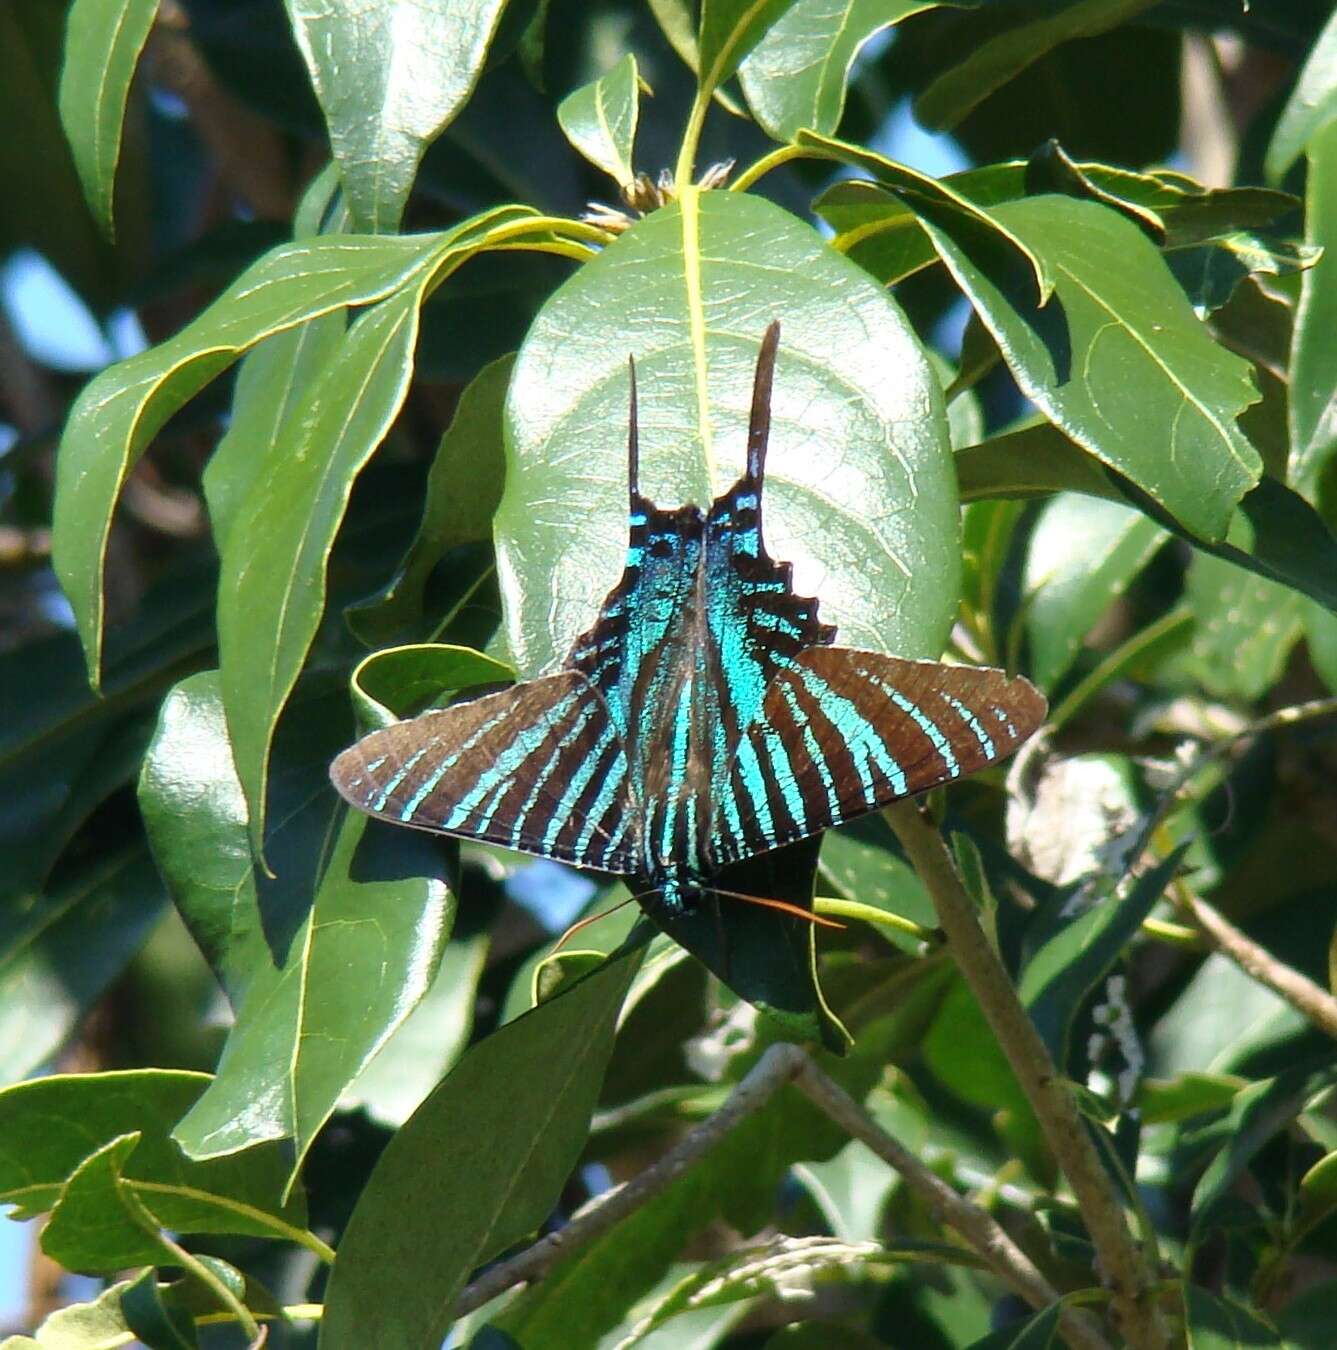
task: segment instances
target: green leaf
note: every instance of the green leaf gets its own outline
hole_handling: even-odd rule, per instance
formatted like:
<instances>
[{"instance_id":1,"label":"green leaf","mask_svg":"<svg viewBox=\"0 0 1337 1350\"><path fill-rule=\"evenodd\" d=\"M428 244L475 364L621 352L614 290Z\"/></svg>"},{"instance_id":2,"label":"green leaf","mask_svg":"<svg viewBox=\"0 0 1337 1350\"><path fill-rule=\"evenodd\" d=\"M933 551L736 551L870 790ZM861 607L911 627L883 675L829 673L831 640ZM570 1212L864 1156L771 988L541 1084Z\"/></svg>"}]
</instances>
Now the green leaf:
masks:
<instances>
[{"instance_id":1,"label":"green leaf","mask_svg":"<svg viewBox=\"0 0 1337 1350\"><path fill-rule=\"evenodd\" d=\"M867 277L827 248L809 228L767 201L741 194L687 190L681 200L636 224L565 284L544 307L519 355L508 401L508 474L495 528L509 643L521 673L531 674L561 661L622 573L626 542L627 353L635 352L640 393L641 487L658 504L706 503L727 487L741 467L757 342L770 318L782 320L767 480L767 539L772 556L794 561L798 593L821 595L823 618L839 625L842 643L920 656L939 654L957 602L958 523L940 389L900 311ZM652 331L628 317L625 296L633 290L657 316Z\"/></svg>"},{"instance_id":2,"label":"green leaf","mask_svg":"<svg viewBox=\"0 0 1337 1350\"><path fill-rule=\"evenodd\" d=\"M702 0L699 33L699 83L702 90L712 91L729 78L774 23L792 7L796 0Z\"/></svg>"},{"instance_id":3,"label":"green leaf","mask_svg":"<svg viewBox=\"0 0 1337 1350\"><path fill-rule=\"evenodd\" d=\"M1332 692L1337 693L1337 615L1309 599L1302 605L1302 619L1310 660L1316 672Z\"/></svg>"},{"instance_id":4,"label":"green leaf","mask_svg":"<svg viewBox=\"0 0 1337 1350\"><path fill-rule=\"evenodd\" d=\"M1046 422L1003 433L957 451L954 457L962 499L969 503L990 498L1018 500L1061 492L1074 492L1118 504L1125 500L1103 465L1051 424Z\"/></svg>"},{"instance_id":5,"label":"green leaf","mask_svg":"<svg viewBox=\"0 0 1337 1350\"><path fill-rule=\"evenodd\" d=\"M348 203L357 229L388 233L396 230L424 149L463 107L479 79L506 0L450 0L434 5L333 9L321 0L286 0L292 27L328 125L332 153L339 164Z\"/></svg>"},{"instance_id":6,"label":"green leaf","mask_svg":"<svg viewBox=\"0 0 1337 1350\"><path fill-rule=\"evenodd\" d=\"M89 207L103 228L112 233L114 181L120 152L122 126L129 89L139 57L157 15L159 0L76 0L69 8L59 94L60 117Z\"/></svg>"},{"instance_id":7,"label":"green leaf","mask_svg":"<svg viewBox=\"0 0 1337 1350\"><path fill-rule=\"evenodd\" d=\"M1304 597L1278 583L1244 571L1222 559L1201 554L1193 558L1186 577L1185 595L1196 621L1185 658L1187 668L1213 696L1259 699L1272 685L1285 665L1291 650L1302 634Z\"/></svg>"},{"instance_id":8,"label":"green leaf","mask_svg":"<svg viewBox=\"0 0 1337 1350\"><path fill-rule=\"evenodd\" d=\"M353 703L361 726L370 729L387 725L401 718L411 716L434 706L444 706L458 692L479 685L511 682L515 675L511 667L472 649L444 644L419 644L387 649L371 654L355 669L350 680Z\"/></svg>"},{"instance_id":9,"label":"green leaf","mask_svg":"<svg viewBox=\"0 0 1337 1350\"><path fill-rule=\"evenodd\" d=\"M1030 676L1043 688L1051 691L1069 670L1084 641L1109 606L1123 592L1164 543L1168 535L1156 523L1129 506L1066 493L1056 496L1041 509L1030 535L1022 583L1031 658Z\"/></svg>"},{"instance_id":10,"label":"green leaf","mask_svg":"<svg viewBox=\"0 0 1337 1350\"><path fill-rule=\"evenodd\" d=\"M266 1139L293 1138L297 1153L294 1170L341 1096L428 989L455 911L438 855L422 845L408 858L399 832L382 830L360 814L344 811L309 916L278 965L262 969L253 979L226 1044L214 1083L175 1131L175 1137L194 1158L231 1154Z\"/></svg>"},{"instance_id":11,"label":"green leaf","mask_svg":"<svg viewBox=\"0 0 1337 1350\"><path fill-rule=\"evenodd\" d=\"M0 1340L0 1350L116 1350L131 1343L132 1337L121 1310L121 1297L131 1283L126 1281L109 1286L92 1302L71 1305L57 1310L44 1320L35 1337L16 1335Z\"/></svg>"},{"instance_id":12,"label":"green leaf","mask_svg":"<svg viewBox=\"0 0 1337 1350\"><path fill-rule=\"evenodd\" d=\"M505 470L503 443L503 409L515 356L509 354L485 366L466 387L438 447L429 472L421 524L392 579L381 593L349 609L347 619L355 634L370 645L381 645L403 636L422 616L424 590L431 572L453 548L490 539L492 520L501 499Z\"/></svg>"},{"instance_id":13,"label":"green leaf","mask_svg":"<svg viewBox=\"0 0 1337 1350\"><path fill-rule=\"evenodd\" d=\"M1306 210L1306 242L1326 250L1323 260L1304 274L1294 330L1289 390L1291 455L1288 475L1299 491L1309 496L1337 452L1337 340L1332 336L1337 329L1337 116L1310 141ZM1328 34L1337 34L1337 21L1329 24Z\"/></svg>"},{"instance_id":14,"label":"green leaf","mask_svg":"<svg viewBox=\"0 0 1337 1350\"><path fill-rule=\"evenodd\" d=\"M1077 3L1058 6L1053 13L1011 27L982 43L965 59L935 79L915 101L915 115L924 126L945 131L957 125L986 98L1026 68L1064 42L1105 32L1123 23L1151 5L1154 0L1081 0Z\"/></svg>"},{"instance_id":15,"label":"green leaf","mask_svg":"<svg viewBox=\"0 0 1337 1350\"><path fill-rule=\"evenodd\" d=\"M1329 136L1333 134L1330 124L1337 120L1337 14L1333 14L1311 48L1289 97L1276 123L1264 162L1266 177L1273 183L1279 183L1296 159L1310 147L1315 137L1327 124Z\"/></svg>"},{"instance_id":16,"label":"green leaf","mask_svg":"<svg viewBox=\"0 0 1337 1350\"><path fill-rule=\"evenodd\" d=\"M842 115L851 68L861 49L873 35L925 10L938 7L934 0L825 0L797 0L764 34L737 72L748 104L760 125L776 140L791 141L800 129L807 128L829 135L836 132Z\"/></svg>"},{"instance_id":17,"label":"green leaf","mask_svg":"<svg viewBox=\"0 0 1337 1350\"><path fill-rule=\"evenodd\" d=\"M163 1296L164 1286L159 1286L156 1270L149 1268L131 1283L122 1296L121 1307L128 1328L148 1350L195 1350L198 1345L193 1320L185 1310L166 1301Z\"/></svg>"},{"instance_id":18,"label":"green leaf","mask_svg":"<svg viewBox=\"0 0 1337 1350\"><path fill-rule=\"evenodd\" d=\"M1174 1123L1227 1107L1245 1083L1240 1077L1196 1072L1185 1072L1170 1080L1143 1079L1138 1087L1137 1104L1147 1124Z\"/></svg>"},{"instance_id":19,"label":"green leaf","mask_svg":"<svg viewBox=\"0 0 1337 1350\"><path fill-rule=\"evenodd\" d=\"M448 943L434 981L421 1000L346 1092L340 1104L343 1109L361 1105L373 1119L388 1127L398 1129L409 1118L440 1079L453 1066L467 1046L474 1022L474 1007L489 942L484 934Z\"/></svg>"},{"instance_id":20,"label":"green leaf","mask_svg":"<svg viewBox=\"0 0 1337 1350\"><path fill-rule=\"evenodd\" d=\"M955 233L963 234L989 253L1009 274L1026 272L1034 285L1034 299L1043 305L1049 300L1054 283L1046 256L1005 223L996 212L982 208L948 181L935 179L857 145L802 130L796 138L799 145L870 174L882 188L891 190L923 223L933 218ZM854 241L846 237L842 247L849 248Z\"/></svg>"},{"instance_id":21,"label":"green leaf","mask_svg":"<svg viewBox=\"0 0 1337 1350\"><path fill-rule=\"evenodd\" d=\"M116 1138L88 1157L67 1180L40 1238L43 1251L69 1270L102 1273L133 1266L171 1263L175 1253L162 1241L161 1226L122 1175L123 1166L138 1144L140 1136L132 1132Z\"/></svg>"},{"instance_id":22,"label":"green leaf","mask_svg":"<svg viewBox=\"0 0 1337 1350\"><path fill-rule=\"evenodd\" d=\"M1028 284L981 251L973 234L950 235L939 218L922 222L942 257L993 335L1020 387L1065 433L1099 459L1122 472L1192 532L1211 542L1223 538L1232 511L1261 475L1261 458L1234 423L1237 416L1258 398L1248 364L1212 342L1154 248L1137 228L1108 208L1064 197L1048 196L997 205L990 212L1043 258L1055 280L1055 297L1040 310L1027 298Z\"/></svg>"},{"instance_id":23,"label":"green leaf","mask_svg":"<svg viewBox=\"0 0 1337 1350\"><path fill-rule=\"evenodd\" d=\"M69 416L58 456L53 526L53 563L74 611L93 683L99 679L103 636L102 576L111 515L129 470L166 420L247 349L262 339L349 304L368 304L410 284L438 256L442 235L405 238L329 238L295 243L275 250L248 268L211 306L168 341L108 368L86 385Z\"/></svg>"},{"instance_id":24,"label":"green leaf","mask_svg":"<svg viewBox=\"0 0 1337 1350\"><path fill-rule=\"evenodd\" d=\"M568 95L557 107L558 122L570 143L588 160L623 186L634 179L633 156L639 109L640 79L635 56L627 52L614 67L601 77Z\"/></svg>"},{"instance_id":25,"label":"green leaf","mask_svg":"<svg viewBox=\"0 0 1337 1350\"><path fill-rule=\"evenodd\" d=\"M215 545L221 551L241 506L268 461L280 450L283 425L294 407L340 347L345 337L346 317L341 309L267 338L243 358L238 372L228 427L205 468L202 483Z\"/></svg>"},{"instance_id":26,"label":"green leaf","mask_svg":"<svg viewBox=\"0 0 1337 1350\"><path fill-rule=\"evenodd\" d=\"M950 984L921 1043L925 1066L947 1088L965 1102L992 1111L1004 1110L1024 1113L1028 1111L1025 1097L987 1024L976 1000L958 976Z\"/></svg>"},{"instance_id":27,"label":"green leaf","mask_svg":"<svg viewBox=\"0 0 1337 1350\"><path fill-rule=\"evenodd\" d=\"M1184 844L1140 876L1122 893L1114 893L1066 924L1036 951L1022 970L1018 992L1058 1066L1067 1064L1072 1026L1085 1001L1107 975L1137 933L1143 920L1148 916L1176 872L1188 844Z\"/></svg>"},{"instance_id":28,"label":"green leaf","mask_svg":"<svg viewBox=\"0 0 1337 1350\"><path fill-rule=\"evenodd\" d=\"M1207 1127L1205 1138L1221 1140L1221 1145L1194 1190L1192 1208L1194 1230L1200 1239L1212 1225L1212 1205L1224 1196L1234 1181L1262 1149L1280 1131L1286 1129L1316 1093L1330 1086L1337 1077L1337 1068L1296 1067L1248 1084L1235 1095L1226 1118Z\"/></svg>"},{"instance_id":29,"label":"green leaf","mask_svg":"<svg viewBox=\"0 0 1337 1350\"><path fill-rule=\"evenodd\" d=\"M123 1168L123 1181L166 1226L178 1232L234 1234L312 1242L304 1232L305 1204L300 1192L286 1201L281 1198L287 1174L285 1151L274 1145L261 1146L243 1157L196 1162L187 1158L170 1138L171 1129L211 1083L208 1075L163 1068L80 1075L51 1075L0 1091L0 1202L17 1206L13 1217L28 1218L54 1207L68 1179L86 1159L124 1135L137 1134L140 1140Z\"/></svg>"},{"instance_id":30,"label":"green leaf","mask_svg":"<svg viewBox=\"0 0 1337 1350\"><path fill-rule=\"evenodd\" d=\"M422 280L361 314L284 426L292 439L269 458L250 488L223 543L218 608L220 683L234 757L247 802L253 848L262 855L270 743L277 720L296 682L324 610L326 562L357 475L382 440L400 409L411 377L424 284Z\"/></svg>"},{"instance_id":31,"label":"green leaf","mask_svg":"<svg viewBox=\"0 0 1337 1350\"><path fill-rule=\"evenodd\" d=\"M131 962L163 914L165 898L160 880L142 843L117 854L99 858L55 889L40 905L40 923L0 966L0 1083L18 1081L54 1057L86 1012Z\"/></svg>"},{"instance_id":32,"label":"green leaf","mask_svg":"<svg viewBox=\"0 0 1337 1350\"><path fill-rule=\"evenodd\" d=\"M618 1012L639 963L638 952L615 957L565 993L508 1024L474 1046L390 1142L364 1190L343 1237L326 1298L319 1343L322 1350L359 1350L371 1342L409 1350L436 1350L450 1324L452 1306L470 1271L534 1231L551 1212L583 1147L612 1043Z\"/></svg>"},{"instance_id":33,"label":"green leaf","mask_svg":"<svg viewBox=\"0 0 1337 1350\"><path fill-rule=\"evenodd\" d=\"M937 920L933 904L916 873L899 854L889 827L880 813L843 828L829 831L823 836L818 875L845 898L910 920L928 928L936 927ZM889 927L878 930L892 943L916 955L923 944L917 938Z\"/></svg>"},{"instance_id":34,"label":"green leaf","mask_svg":"<svg viewBox=\"0 0 1337 1350\"><path fill-rule=\"evenodd\" d=\"M740 1123L669 1187L592 1243L555 1264L540 1285L520 1296L494 1320L521 1343L551 1350L581 1350L596 1337L617 1325L629 1308L656 1286L692 1236L721 1219L744 1234L754 1233L768 1221L775 1193L793 1162L831 1154L840 1137L828 1120L793 1088L781 1090L755 1114Z\"/></svg>"},{"instance_id":35,"label":"green leaf","mask_svg":"<svg viewBox=\"0 0 1337 1350\"><path fill-rule=\"evenodd\" d=\"M1185 1326L1188 1350L1248 1350L1251 1346L1261 1350L1274 1350L1281 1342L1277 1330L1261 1314L1230 1299L1219 1297L1186 1281L1182 1286Z\"/></svg>"},{"instance_id":36,"label":"green leaf","mask_svg":"<svg viewBox=\"0 0 1337 1350\"><path fill-rule=\"evenodd\" d=\"M177 1136L194 1158L229 1154L263 1140L294 1138L298 1160L342 1094L429 988L453 920L454 902L446 887L446 854L427 836L380 826L342 807L327 780L332 751L352 738L352 726L341 687L300 693L279 734L274 859L282 871L279 881L261 877L251 861L244 804L223 728L217 676L211 673L184 682L166 703L141 784L141 803L155 849L184 914L222 975L238 1012L214 1083L181 1123Z\"/></svg>"}]
</instances>

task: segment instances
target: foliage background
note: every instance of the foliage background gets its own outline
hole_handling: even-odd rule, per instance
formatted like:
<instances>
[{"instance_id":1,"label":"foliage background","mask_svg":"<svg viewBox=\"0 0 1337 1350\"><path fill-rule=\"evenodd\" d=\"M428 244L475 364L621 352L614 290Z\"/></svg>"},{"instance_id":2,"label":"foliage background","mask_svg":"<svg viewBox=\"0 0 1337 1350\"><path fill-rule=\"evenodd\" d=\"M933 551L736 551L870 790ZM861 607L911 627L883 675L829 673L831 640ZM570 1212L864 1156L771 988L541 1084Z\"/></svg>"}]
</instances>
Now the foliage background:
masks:
<instances>
[{"instance_id":1,"label":"foliage background","mask_svg":"<svg viewBox=\"0 0 1337 1350\"><path fill-rule=\"evenodd\" d=\"M436 1344L469 1275L709 1120L777 1032L666 943L644 959L540 961L568 917L617 897L549 866L369 827L337 806L324 767L362 724L560 657L620 566L624 354L642 357L653 496L704 500L738 449L753 349L729 335L785 320L778 394L804 406L802 452L776 459L772 542L852 642L1023 668L1051 695L1053 734L1005 794L1001 774L936 804L982 921L1119 1177L1133 1177L1162 1323L1132 1343L1329 1345L1337 1290L1332 953L1336 896L1332 741L1296 709L1337 690L1334 390L1337 29L1320 4L1085 4L707 3L700 22L680 3L370 5L357 23L315 4L9 0L0 9L0 78L4 248L45 257L114 339L139 323L150 347L93 382L50 361L16 309L0 335L6 449L0 464L0 840L0 1199L46 1220L17 1346L58 1302L95 1297L61 1270L106 1276L108 1293L45 1324L40 1345L244 1345L280 1303L306 1315L271 1324L269 1344ZM1055 1333L941 1226L917 1190L787 1087L666 1191L527 1292L456 1330L461 1344L1046 1345ZM937 1175L997 1217L1055 1287L1103 1311L1090 1239L1027 1096L971 993L969 959L939 941L935 904L881 819L825 840L816 888L851 927L823 943L822 981L856 1046L819 1064ZM683 191L618 241L577 217L631 174L677 165L678 181L730 157L747 193ZM951 133L966 174L940 182L882 158L909 110ZM889 442L929 485L908 513ZM934 352L930 381L879 283ZM586 931L590 953L614 949L627 915Z\"/></svg>"}]
</instances>

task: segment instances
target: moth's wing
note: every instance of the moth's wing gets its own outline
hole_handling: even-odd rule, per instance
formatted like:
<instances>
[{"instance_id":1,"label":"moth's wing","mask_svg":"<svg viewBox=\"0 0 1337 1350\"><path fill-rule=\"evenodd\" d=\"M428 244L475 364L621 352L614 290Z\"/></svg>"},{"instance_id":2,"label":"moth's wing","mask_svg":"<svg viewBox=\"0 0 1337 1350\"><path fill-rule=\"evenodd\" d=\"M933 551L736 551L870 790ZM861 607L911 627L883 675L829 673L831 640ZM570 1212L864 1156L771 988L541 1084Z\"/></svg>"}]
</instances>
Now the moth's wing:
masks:
<instances>
[{"instance_id":1,"label":"moth's wing","mask_svg":"<svg viewBox=\"0 0 1337 1350\"><path fill-rule=\"evenodd\" d=\"M1010 678L1001 670L908 660L848 648L818 646L804 651L767 688L760 714L740 736L729 788L740 808L731 818L721 811L716 822L720 862L728 862L801 838L976 771L1010 754L1040 726L1048 709L1043 695L1024 678Z\"/></svg>"},{"instance_id":2,"label":"moth's wing","mask_svg":"<svg viewBox=\"0 0 1337 1350\"><path fill-rule=\"evenodd\" d=\"M602 696L581 674L568 670L374 731L338 756L331 767L331 779L339 793L356 808L390 821L440 833L482 840L514 849L611 872L632 872L636 863L634 812L628 808L627 758Z\"/></svg>"}]
</instances>

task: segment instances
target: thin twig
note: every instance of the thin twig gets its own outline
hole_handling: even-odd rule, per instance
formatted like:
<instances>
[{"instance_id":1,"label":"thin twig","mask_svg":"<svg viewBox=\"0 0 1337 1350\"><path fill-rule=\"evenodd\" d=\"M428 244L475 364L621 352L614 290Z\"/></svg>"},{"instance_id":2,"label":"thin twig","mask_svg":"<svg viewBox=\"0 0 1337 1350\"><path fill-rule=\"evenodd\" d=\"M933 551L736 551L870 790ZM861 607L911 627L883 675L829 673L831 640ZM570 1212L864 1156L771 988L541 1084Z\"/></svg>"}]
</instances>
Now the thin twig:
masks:
<instances>
[{"instance_id":1,"label":"thin twig","mask_svg":"<svg viewBox=\"0 0 1337 1350\"><path fill-rule=\"evenodd\" d=\"M494 1266L465 1289L456 1304L456 1318L486 1304L506 1289L538 1278L563 1255L582 1248L604 1234L677 1179L743 1120L764 1106L777 1090L793 1079L807 1058L798 1047L783 1043L770 1047L715 1114L688 1133L670 1152L631 1181L604 1194L578 1212L565 1227L543 1238L511 1259Z\"/></svg>"},{"instance_id":2,"label":"thin twig","mask_svg":"<svg viewBox=\"0 0 1337 1350\"><path fill-rule=\"evenodd\" d=\"M1240 930L1211 905L1183 887L1176 894L1177 901L1193 917L1212 944L1254 979L1272 990L1328 1035L1337 1040L1337 999L1296 969L1276 958Z\"/></svg>"},{"instance_id":3,"label":"thin twig","mask_svg":"<svg viewBox=\"0 0 1337 1350\"><path fill-rule=\"evenodd\" d=\"M792 1082L839 1126L864 1142L895 1169L938 1219L951 1228L1013 1289L1035 1308L1050 1307L1060 1296L987 1211L960 1196L887 1133L795 1045L784 1043L769 1048L714 1115L688 1133L670 1152L631 1181L599 1197L576 1214L568 1225L487 1271L461 1293L454 1314L457 1318L486 1304L506 1290L541 1278L559 1259L589 1245L669 1186L747 1117L763 1107L778 1090ZM1110 1350L1092 1318L1079 1312L1064 1312L1064 1333L1078 1350Z\"/></svg>"},{"instance_id":4,"label":"thin twig","mask_svg":"<svg viewBox=\"0 0 1337 1350\"><path fill-rule=\"evenodd\" d=\"M1035 1309L1047 1308L1061 1297L1030 1260L986 1210L962 1197L883 1129L864 1108L806 1057L794 1082L836 1124L887 1162L940 1222L960 1235L1016 1293ZM1076 1310L1065 1310L1062 1316L1063 1332L1071 1344L1084 1350L1102 1350L1110 1345L1091 1316Z\"/></svg>"},{"instance_id":5,"label":"thin twig","mask_svg":"<svg viewBox=\"0 0 1337 1350\"><path fill-rule=\"evenodd\" d=\"M907 800L888 808L886 815L911 862L932 897L953 958L974 995L1037 1118L1056 1161L1069 1182L1095 1248L1101 1276L1111 1290L1112 1306L1126 1340L1136 1350L1162 1350L1169 1337L1149 1291L1153 1279L1144 1256L1128 1227L1121 1204L1075 1103L982 927L940 833L922 816L916 803Z\"/></svg>"}]
</instances>

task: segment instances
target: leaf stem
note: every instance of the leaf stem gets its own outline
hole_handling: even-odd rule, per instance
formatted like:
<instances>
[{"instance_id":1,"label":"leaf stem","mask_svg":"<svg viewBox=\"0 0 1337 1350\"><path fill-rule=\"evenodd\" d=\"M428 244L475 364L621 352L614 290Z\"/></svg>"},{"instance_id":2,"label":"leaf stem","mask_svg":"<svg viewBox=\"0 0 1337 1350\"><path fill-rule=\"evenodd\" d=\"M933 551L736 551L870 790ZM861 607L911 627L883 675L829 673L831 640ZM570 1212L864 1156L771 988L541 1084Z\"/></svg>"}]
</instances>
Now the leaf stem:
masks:
<instances>
[{"instance_id":1,"label":"leaf stem","mask_svg":"<svg viewBox=\"0 0 1337 1350\"><path fill-rule=\"evenodd\" d=\"M739 192L747 190L769 172L797 159L813 157L811 151L803 147L792 145L785 145L767 153L740 174L730 185L729 190Z\"/></svg>"},{"instance_id":2,"label":"leaf stem","mask_svg":"<svg viewBox=\"0 0 1337 1350\"><path fill-rule=\"evenodd\" d=\"M261 1329L255 1317L245 1304L210 1267L159 1230L155 1235L157 1241L167 1250L171 1252L176 1262L210 1290L214 1296L233 1316L251 1344L264 1344Z\"/></svg>"},{"instance_id":3,"label":"leaf stem","mask_svg":"<svg viewBox=\"0 0 1337 1350\"><path fill-rule=\"evenodd\" d=\"M940 946L945 938L940 930L928 928L898 914L856 901L824 896L814 898L814 910L819 914L854 919L876 927L885 928L911 936L930 946Z\"/></svg>"},{"instance_id":4,"label":"leaf stem","mask_svg":"<svg viewBox=\"0 0 1337 1350\"><path fill-rule=\"evenodd\" d=\"M1167 1331L1149 1292L1152 1280L1145 1257L1128 1228L1122 1207L1077 1107L983 929L943 839L911 800L888 807L885 815L933 900L952 956L975 997L1034 1112L1056 1161L1068 1180L1096 1251L1101 1278L1111 1289L1111 1302L1124 1336L1133 1350L1161 1350L1169 1344Z\"/></svg>"},{"instance_id":5,"label":"leaf stem","mask_svg":"<svg viewBox=\"0 0 1337 1350\"><path fill-rule=\"evenodd\" d=\"M675 186L678 193L691 184L696 155L705 117L713 95L713 89L704 84L699 86L686 124L674 174Z\"/></svg>"}]
</instances>

